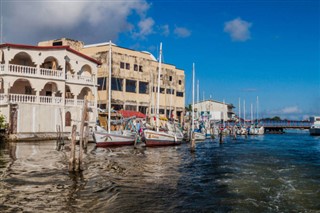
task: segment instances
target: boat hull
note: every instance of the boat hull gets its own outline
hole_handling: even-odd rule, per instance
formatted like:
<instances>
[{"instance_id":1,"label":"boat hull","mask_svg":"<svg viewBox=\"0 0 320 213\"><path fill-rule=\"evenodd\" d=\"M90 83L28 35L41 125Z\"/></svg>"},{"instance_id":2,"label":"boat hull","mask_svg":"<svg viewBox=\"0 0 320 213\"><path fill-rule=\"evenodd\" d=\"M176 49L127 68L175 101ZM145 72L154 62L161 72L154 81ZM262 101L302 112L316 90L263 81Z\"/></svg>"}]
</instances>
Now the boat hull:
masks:
<instances>
[{"instance_id":1,"label":"boat hull","mask_svg":"<svg viewBox=\"0 0 320 213\"><path fill-rule=\"evenodd\" d=\"M158 146L165 146L180 145L182 140L182 138L180 138L178 139L175 135L164 132L158 132L150 130L145 130L144 133L144 137L145 143L147 147Z\"/></svg>"},{"instance_id":2,"label":"boat hull","mask_svg":"<svg viewBox=\"0 0 320 213\"><path fill-rule=\"evenodd\" d=\"M315 136L320 136L320 128L316 128L312 127L314 128L311 127L309 130L310 135Z\"/></svg>"},{"instance_id":3,"label":"boat hull","mask_svg":"<svg viewBox=\"0 0 320 213\"><path fill-rule=\"evenodd\" d=\"M117 146L121 146L134 145L135 139L136 139L134 135L126 135L111 133L109 133L105 130L101 129L101 126L99 130L100 131L95 131L93 134L95 143L96 142L96 147L104 147Z\"/></svg>"}]
</instances>

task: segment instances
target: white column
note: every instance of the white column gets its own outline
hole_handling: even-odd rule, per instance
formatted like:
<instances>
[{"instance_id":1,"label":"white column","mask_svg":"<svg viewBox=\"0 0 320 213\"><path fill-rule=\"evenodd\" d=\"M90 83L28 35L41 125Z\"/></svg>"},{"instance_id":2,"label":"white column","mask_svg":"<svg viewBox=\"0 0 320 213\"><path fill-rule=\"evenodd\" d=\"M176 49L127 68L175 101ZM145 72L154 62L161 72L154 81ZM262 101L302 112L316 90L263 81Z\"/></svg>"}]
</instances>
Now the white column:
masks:
<instances>
[{"instance_id":1,"label":"white column","mask_svg":"<svg viewBox=\"0 0 320 213\"><path fill-rule=\"evenodd\" d=\"M35 106L33 106L32 111L32 132L35 133L36 131L36 110Z\"/></svg>"}]
</instances>

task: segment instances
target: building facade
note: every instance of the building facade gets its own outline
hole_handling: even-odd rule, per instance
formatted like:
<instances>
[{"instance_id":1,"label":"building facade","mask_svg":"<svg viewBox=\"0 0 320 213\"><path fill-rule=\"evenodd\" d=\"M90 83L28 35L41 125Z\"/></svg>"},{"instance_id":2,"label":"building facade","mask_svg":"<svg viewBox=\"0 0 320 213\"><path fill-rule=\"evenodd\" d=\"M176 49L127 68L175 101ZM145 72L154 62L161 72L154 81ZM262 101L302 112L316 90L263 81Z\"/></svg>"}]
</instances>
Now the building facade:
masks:
<instances>
[{"instance_id":1,"label":"building facade","mask_svg":"<svg viewBox=\"0 0 320 213\"><path fill-rule=\"evenodd\" d=\"M67 46L35 46L12 44L1 44L0 49L0 109L9 125L9 132L13 137L20 138L34 137L39 134L48 135L56 134L58 125L62 132L70 132L72 124L78 124L78 131L83 108L84 100L87 99L92 109L89 113L89 117L92 127L96 122L97 112L95 107L97 103L97 89L96 85L97 67L100 62L81 53Z\"/></svg>"},{"instance_id":2,"label":"building facade","mask_svg":"<svg viewBox=\"0 0 320 213\"><path fill-rule=\"evenodd\" d=\"M197 112L198 116L200 116L206 119L211 120L219 121L222 119L225 121L231 120L233 119L235 114L232 109L236 108L231 104L227 104L225 103L212 100L205 100L207 101L203 101L196 103L195 104L195 111Z\"/></svg>"},{"instance_id":3,"label":"building facade","mask_svg":"<svg viewBox=\"0 0 320 213\"><path fill-rule=\"evenodd\" d=\"M139 111L150 116L154 114L157 101L158 73L159 64L153 55L147 52L133 50L117 46L115 44L106 42L98 44L86 45L79 51L102 62L102 66L98 70L98 107L103 109L107 108L108 102L108 92L109 58L111 54L111 71L112 75L111 82L111 106L116 110L124 109L129 110ZM160 87L159 114L168 117L172 115L177 119L181 119L185 105L185 77L184 70L178 69L174 65L162 63L160 82Z\"/></svg>"}]
</instances>

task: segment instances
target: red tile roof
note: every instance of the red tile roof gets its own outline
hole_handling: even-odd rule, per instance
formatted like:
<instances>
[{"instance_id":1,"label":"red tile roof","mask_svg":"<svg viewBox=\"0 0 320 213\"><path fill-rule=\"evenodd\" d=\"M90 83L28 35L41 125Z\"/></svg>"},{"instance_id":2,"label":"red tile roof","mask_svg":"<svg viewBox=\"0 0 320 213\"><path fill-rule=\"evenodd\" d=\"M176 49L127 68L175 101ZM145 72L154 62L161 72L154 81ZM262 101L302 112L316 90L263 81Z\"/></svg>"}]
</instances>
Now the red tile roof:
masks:
<instances>
[{"instance_id":1,"label":"red tile roof","mask_svg":"<svg viewBox=\"0 0 320 213\"><path fill-rule=\"evenodd\" d=\"M68 46L34 46L30 45L18 44L5 43L0 45L0 48L7 47L17 48L24 49L42 50L59 49L64 49L75 54L79 56L95 63L99 65L103 64L99 61L84 54L77 51L73 49Z\"/></svg>"}]
</instances>

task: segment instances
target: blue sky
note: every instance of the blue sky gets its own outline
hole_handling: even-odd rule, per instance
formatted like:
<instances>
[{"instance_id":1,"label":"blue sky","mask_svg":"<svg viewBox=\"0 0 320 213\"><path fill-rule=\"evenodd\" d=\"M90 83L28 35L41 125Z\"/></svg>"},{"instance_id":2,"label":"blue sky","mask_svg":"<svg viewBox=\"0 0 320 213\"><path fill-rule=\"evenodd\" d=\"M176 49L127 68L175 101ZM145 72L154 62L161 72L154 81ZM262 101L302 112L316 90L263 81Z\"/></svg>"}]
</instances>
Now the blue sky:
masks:
<instances>
[{"instance_id":1,"label":"blue sky","mask_svg":"<svg viewBox=\"0 0 320 213\"><path fill-rule=\"evenodd\" d=\"M186 71L186 104L191 102L192 62L196 64L196 77L200 85L200 100L211 97L215 100L235 104L237 113L239 97L242 107L245 99L247 113L249 113L251 102L256 107L256 97L259 96L259 115L266 117L280 116L281 118L300 119L313 115L320 115L320 1L316 0L257 0L253 1L247 0L200 0L178 1L162 0L148 1L144 0L92 1L46 1L34 0L16 1L2 1L3 31L3 42L14 43L35 44L39 41L64 37L81 40L88 44L102 42L111 40L118 45L139 50L146 50L158 56L159 43L163 42L163 62L173 64Z\"/></svg>"}]
</instances>

